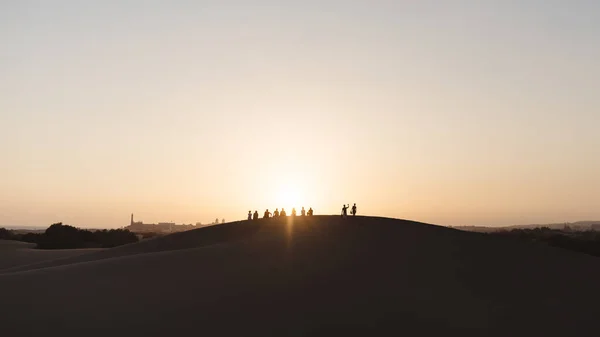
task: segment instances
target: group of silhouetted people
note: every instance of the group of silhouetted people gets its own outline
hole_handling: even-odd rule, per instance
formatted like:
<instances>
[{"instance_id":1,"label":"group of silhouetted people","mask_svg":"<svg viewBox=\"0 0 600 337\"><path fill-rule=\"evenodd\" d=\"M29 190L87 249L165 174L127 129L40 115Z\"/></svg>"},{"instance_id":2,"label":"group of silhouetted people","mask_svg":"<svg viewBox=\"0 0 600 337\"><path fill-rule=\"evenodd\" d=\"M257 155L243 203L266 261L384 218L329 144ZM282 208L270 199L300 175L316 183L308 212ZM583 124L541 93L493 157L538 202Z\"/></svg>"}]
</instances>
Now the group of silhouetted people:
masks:
<instances>
[{"instance_id":1,"label":"group of silhouetted people","mask_svg":"<svg viewBox=\"0 0 600 337\"><path fill-rule=\"evenodd\" d=\"M267 219L272 217L275 218L281 217L285 217L288 215L283 207L281 211L279 211L277 207L276 210L272 213L267 209L264 213L263 218ZM259 215L258 211L255 210L253 214L250 210L248 213L248 220L255 220L259 219ZM313 216L313 211L311 207L307 212L303 206L300 212L300 216ZM292 207L291 216L296 216L297 214L296 209Z\"/></svg>"},{"instance_id":2,"label":"group of silhouetted people","mask_svg":"<svg viewBox=\"0 0 600 337\"><path fill-rule=\"evenodd\" d=\"M283 207L279 212L278 208L272 213L267 209L266 209L263 216L264 219L272 218L285 217L288 215ZM357 207L355 202L351 208L349 204L348 205L344 204L342 208L341 217L345 219L348 215L348 209L351 209L350 214L355 217L357 213ZM248 215L247 220L259 220L259 214L257 210L256 209L254 213L248 210ZM313 216L313 210L311 207L307 212L303 206L300 212L300 216ZM296 208L292 208L291 215L293 217L297 216Z\"/></svg>"},{"instance_id":3,"label":"group of silhouetted people","mask_svg":"<svg viewBox=\"0 0 600 337\"><path fill-rule=\"evenodd\" d=\"M348 205L344 204L342 208L341 216L344 218L348 217L347 216L347 211L349 207L350 209L349 203ZM357 207L355 202L351 209L351 212L352 216L356 216L357 211Z\"/></svg>"}]
</instances>

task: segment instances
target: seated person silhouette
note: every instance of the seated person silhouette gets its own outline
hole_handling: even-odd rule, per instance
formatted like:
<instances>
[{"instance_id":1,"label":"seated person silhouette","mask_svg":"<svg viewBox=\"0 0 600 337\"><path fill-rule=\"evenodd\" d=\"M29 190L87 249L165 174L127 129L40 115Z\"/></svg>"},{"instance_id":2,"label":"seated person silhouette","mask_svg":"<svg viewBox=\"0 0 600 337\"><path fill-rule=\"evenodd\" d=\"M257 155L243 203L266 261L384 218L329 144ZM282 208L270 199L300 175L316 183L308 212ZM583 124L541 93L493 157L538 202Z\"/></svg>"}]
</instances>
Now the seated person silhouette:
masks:
<instances>
[{"instance_id":1,"label":"seated person silhouette","mask_svg":"<svg viewBox=\"0 0 600 337\"><path fill-rule=\"evenodd\" d=\"M311 208L309 208L308 212L308 216L313 216L313 209Z\"/></svg>"},{"instance_id":2,"label":"seated person silhouette","mask_svg":"<svg viewBox=\"0 0 600 337\"><path fill-rule=\"evenodd\" d=\"M247 220L252 220L252 214L250 210L249 209L248 216Z\"/></svg>"},{"instance_id":3,"label":"seated person silhouette","mask_svg":"<svg viewBox=\"0 0 600 337\"><path fill-rule=\"evenodd\" d=\"M279 212L277 207L276 209L273 213L273 217L279 217Z\"/></svg>"},{"instance_id":4,"label":"seated person silhouette","mask_svg":"<svg viewBox=\"0 0 600 337\"><path fill-rule=\"evenodd\" d=\"M256 209L253 215L253 220L257 220L259 219L259 215L257 211Z\"/></svg>"},{"instance_id":5,"label":"seated person silhouette","mask_svg":"<svg viewBox=\"0 0 600 337\"><path fill-rule=\"evenodd\" d=\"M270 218L271 213L267 210L269 209L267 209L264 214L264 218L266 218L266 219Z\"/></svg>"},{"instance_id":6,"label":"seated person silhouette","mask_svg":"<svg viewBox=\"0 0 600 337\"><path fill-rule=\"evenodd\" d=\"M287 215L284 209L283 207L280 213L280 216L283 217L285 217Z\"/></svg>"},{"instance_id":7,"label":"seated person silhouette","mask_svg":"<svg viewBox=\"0 0 600 337\"><path fill-rule=\"evenodd\" d=\"M301 212L301 216L305 216L306 212L304 208L305 207L302 207Z\"/></svg>"},{"instance_id":8,"label":"seated person silhouette","mask_svg":"<svg viewBox=\"0 0 600 337\"><path fill-rule=\"evenodd\" d=\"M295 208L293 208L291 214L291 216L296 216L296 212Z\"/></svg>"}]
</instances>

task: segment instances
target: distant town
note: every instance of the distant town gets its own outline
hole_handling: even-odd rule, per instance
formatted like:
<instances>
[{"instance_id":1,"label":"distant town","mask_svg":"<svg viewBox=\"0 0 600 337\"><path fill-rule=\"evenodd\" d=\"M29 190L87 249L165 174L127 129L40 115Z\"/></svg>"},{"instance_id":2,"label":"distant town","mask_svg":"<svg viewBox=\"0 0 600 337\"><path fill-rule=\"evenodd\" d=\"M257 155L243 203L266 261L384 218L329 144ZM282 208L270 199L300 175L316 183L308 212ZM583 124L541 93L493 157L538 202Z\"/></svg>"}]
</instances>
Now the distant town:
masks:
<instances>
[{"instance_id":1,"label":"distant town","mask_svg":"<svg viewBox=\"0 0 600 337\"><path fill-rule=\"evenodd\" d=\"M147 224L140 221L134 221L134 214L131 214L130 225L123 228L135 233L168 233L181 232L190 230L209 225L212 225L225 222L225 218L220 220L218 218L210 224L203 224L199 222L195 224L178 224L171 222L161 222L154 224Z\"/></svg>"}]
</instances>

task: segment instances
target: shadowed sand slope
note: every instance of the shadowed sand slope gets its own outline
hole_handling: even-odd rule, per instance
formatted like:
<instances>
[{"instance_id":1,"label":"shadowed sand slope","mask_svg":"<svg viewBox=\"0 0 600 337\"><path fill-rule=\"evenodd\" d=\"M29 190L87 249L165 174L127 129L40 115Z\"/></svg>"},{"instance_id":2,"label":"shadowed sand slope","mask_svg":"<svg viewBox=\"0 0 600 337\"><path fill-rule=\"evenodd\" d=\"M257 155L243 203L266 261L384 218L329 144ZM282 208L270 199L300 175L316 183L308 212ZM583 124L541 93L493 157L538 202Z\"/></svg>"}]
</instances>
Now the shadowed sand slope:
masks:
<instances>
[{"instance_id":1,"label":"shadowed sand slope","mask_svg":"<svg viewBox=\"0 0 600 337\"><path fill-rule=\"evenodd\" d=\"M234 222L221 225L211 226L184 232L174 233L170 235L142 241L136 243L103 250L81 256L68 256L64 258L43 261L39 263L25 265L21 265L11 268L0 270L0 274L4 273L31 270L92 261L138 254L147 253L194 248L216 244L222 242L232 242L236 240L250 236L258 230L260 226L260 222L243 222Z\"/></svg>"},{"instance_id":2,"label":"shadowed sand slope","mask_svg":"<svg viewBox=\"0 0 600 337\"><path fill-rule=\"evenodd\" d=\"M44 250L34 249L35 244L16 241L0 240L0 273L9 270L21 268L25 269L30 265L36 265L55 260L60 259L70 258L98 251L102 249L80 249L58 250Z\"/></svg>"},{"instance_id":3,"label":"shadowed sand slope","mask_svg":"<svg viewBox=\"0 0 600 337\"><path fill-rule=\"evenodd\" d=\"M0 274L1 289L13 289L2 296L2 326L7 335L32 335L51 332L64 336L104 336L108 335L151 336L205 335L210 336L263 336L400 335L419 336L457 334L475 336L595 336L600 298L597 291L600 280L600 259L544 246L412 222L382 218L360 217L343 220L338 217L319 216L303 219L245 221L196 230L64 260L49 268L37 268Z\"/></svg>"}]
</instances>

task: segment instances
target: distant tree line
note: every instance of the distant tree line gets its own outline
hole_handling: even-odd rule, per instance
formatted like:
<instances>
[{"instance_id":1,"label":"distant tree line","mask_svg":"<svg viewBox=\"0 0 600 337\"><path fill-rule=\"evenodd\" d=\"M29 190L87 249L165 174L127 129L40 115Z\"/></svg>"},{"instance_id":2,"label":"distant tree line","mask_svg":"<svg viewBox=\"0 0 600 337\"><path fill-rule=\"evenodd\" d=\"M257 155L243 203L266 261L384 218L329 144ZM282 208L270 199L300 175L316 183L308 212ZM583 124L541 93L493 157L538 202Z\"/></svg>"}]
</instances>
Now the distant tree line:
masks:
<instances>
[{"instance_id":1,"label":"distant tree line","mask_svg":"<svg viewBox=\"0 0 600 337\"><path fill-rule=\"evenodd\" d=\"M591 230L585 231L573 231L566 227L562 230L556 229L551 229L546 227L531 229L517 229L495 232L488 234L491 235L506 237L512 237L524 240L543 242L551 246L557 247L600 257L600 232Z\"/></svg>"},{"instance_id":2,"label":"distant tree line","mask_svg":"<svg viewBox=\"0 0 600 337\"><path fill-rule=\"evenodd\" d=\"M109 248L139 241L137 236L128 230L118 229L91 231L78 228L60 223L52 224L44 233L32 233L20 234L0 227L0 239L22 241L36 244L36 248L43 249L65 249L88 248Z\"/></svg>"},{"instance_id":3,"label":"distant tree line","mask_svg":"<svg viewBox=\"0 0 600 337\"><path fill-rule=\"evenodd\" d=\"M13 231L8 230L4 228L0 228L0 239L3 240L14 240L14 236Z\"/></svg>"}]
</instances>

